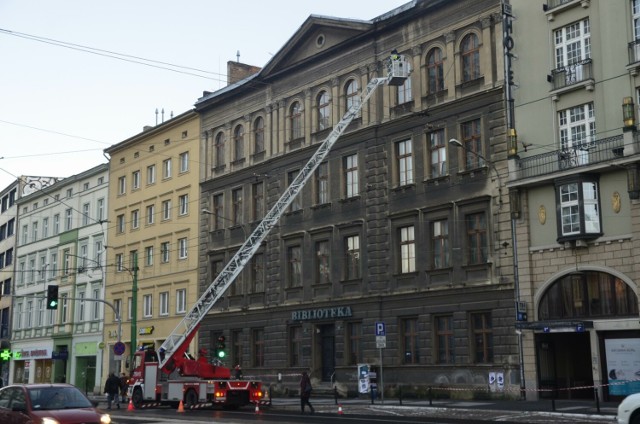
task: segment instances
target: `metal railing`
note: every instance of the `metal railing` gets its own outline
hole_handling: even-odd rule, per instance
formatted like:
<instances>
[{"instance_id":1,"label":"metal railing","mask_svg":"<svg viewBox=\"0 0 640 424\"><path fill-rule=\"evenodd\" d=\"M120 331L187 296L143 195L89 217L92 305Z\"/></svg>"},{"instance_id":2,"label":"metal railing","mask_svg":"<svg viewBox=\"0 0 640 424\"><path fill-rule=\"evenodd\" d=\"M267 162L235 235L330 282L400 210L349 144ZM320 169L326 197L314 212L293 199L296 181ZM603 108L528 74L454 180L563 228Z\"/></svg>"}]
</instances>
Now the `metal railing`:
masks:
<instances>
[{"instance_id":1,"label":"metal railing","mask_svg":"<svg viewBox=\"0 0 640 424\"><path fill-rule=\"evenodd\" d=\"M592 59L589 58L573 64L557 68L551 71L551 76L552 90L557 90L577 84L581 82L593 79L593 72Z\"/></svg>"},{"instance_id":2,"label":"metal railing","mask_svg":"<svg viewBox=\"0 0 640 424\"><path fill-rule=\"evenodd\" d=\"M609 161L623 156L624 143L622 134L587 143L577 143L568 149L548 152L541 154L524 158L517 159L518 179L534 177L561 171Z\"/></svg>"}]
</instances>

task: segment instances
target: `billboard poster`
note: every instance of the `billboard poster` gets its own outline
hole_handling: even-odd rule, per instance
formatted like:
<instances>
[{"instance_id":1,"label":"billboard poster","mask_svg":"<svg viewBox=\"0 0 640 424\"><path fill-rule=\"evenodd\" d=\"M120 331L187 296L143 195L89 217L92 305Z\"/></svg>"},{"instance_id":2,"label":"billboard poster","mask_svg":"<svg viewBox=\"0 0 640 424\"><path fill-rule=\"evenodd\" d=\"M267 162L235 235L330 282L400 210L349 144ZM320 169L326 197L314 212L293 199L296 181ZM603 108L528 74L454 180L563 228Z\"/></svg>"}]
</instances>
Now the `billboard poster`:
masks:
<instances>
[{"instance_id":1,"label":"billboard poster","mask_svg":"<svg viewBox=\"0 0 640 424\"><path fill-rule=\"evenodd\" d=\"M359 393L362 394L369 393L370 387L370 368L368 364L358 364L358 383Z\"/></svg>"},{"instance_id":2,"label":"billboard poster","mask_svg":"<svg viewBox=\"0 0 640 424\"><path fill-rule=\"evenodd\" d=\"M607 368L606 370L609 387L609 395L624 396L634 393L640 392L640 339L636 338L628 338L624 339L605 339L606 364Z\"/></svg>"}]
</instances>

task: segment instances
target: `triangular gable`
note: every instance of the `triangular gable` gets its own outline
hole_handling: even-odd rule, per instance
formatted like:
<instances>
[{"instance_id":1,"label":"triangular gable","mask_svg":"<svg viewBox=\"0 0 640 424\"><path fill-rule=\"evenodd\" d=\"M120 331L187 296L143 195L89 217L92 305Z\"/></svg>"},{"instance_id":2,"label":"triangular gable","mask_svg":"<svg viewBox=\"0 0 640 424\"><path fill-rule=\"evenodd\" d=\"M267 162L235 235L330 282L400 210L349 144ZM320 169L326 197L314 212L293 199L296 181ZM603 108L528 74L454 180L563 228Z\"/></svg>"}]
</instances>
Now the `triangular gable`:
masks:
<instances>
[{"instance_id":1,"label":"triangular gable","mask_svg":"<svg viewBox=\"0 0 640 424\"><path fill-rule=\"evenodd\" d=\"M373 28L373 21L368 21L338 18L315 15L311 15L260 72L262 77L266 77L270 74L276 73L280 70L305 61L314 56L365 33Z\"/></svg>"}]
</instances>

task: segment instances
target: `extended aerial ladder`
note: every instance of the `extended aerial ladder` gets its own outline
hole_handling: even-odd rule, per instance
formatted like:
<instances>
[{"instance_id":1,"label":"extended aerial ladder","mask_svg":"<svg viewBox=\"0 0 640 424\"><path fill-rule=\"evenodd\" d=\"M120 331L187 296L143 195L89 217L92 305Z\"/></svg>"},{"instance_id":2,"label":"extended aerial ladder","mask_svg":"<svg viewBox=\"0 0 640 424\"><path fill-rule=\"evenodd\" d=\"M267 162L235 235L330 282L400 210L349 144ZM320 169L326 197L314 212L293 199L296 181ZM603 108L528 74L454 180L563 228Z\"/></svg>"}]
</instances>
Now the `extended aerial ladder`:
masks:
<instances>
[{"instance_id":1,"label":"extended aerial ladder","mask_svg":"<svg viewBox=\"0 0 640 424\"><path fill-rule=\"evenodd\" d=\"M388 73L386 77L372 79L367 85L358 101L354 102L349 109L301 170L292 182L212 283L201 296L195 304L161 346L159 352L160 360L158 366L165 372L170 372L182 363L182 358L196 333L202 320L233 282L259 248L261 244L320 164L324 160L335 143L378 87L386 83L393 86L402 86L410 74L410 66L403 55L399 55L394 52L387 64Z\"/></svg>"}]
</instances>

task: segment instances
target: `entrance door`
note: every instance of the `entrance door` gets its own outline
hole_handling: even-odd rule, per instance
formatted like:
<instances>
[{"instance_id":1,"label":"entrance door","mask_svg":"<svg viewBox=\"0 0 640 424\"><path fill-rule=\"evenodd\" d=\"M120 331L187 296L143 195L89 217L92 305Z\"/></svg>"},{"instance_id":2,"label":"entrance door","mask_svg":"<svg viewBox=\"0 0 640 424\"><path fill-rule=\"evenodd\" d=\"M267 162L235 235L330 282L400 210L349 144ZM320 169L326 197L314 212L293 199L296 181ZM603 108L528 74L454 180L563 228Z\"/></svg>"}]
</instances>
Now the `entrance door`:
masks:
<instances>
[{"instance_id":1,"label":"entrance door","mask_svg":"<svg viewBox=\"0 0 640 424\"><path fill-rule=\"evenodd\" d=\"M330 381L335 370L335 328L333 324L319 326L320 332L321 358L322 362L321 367L322 377L322 381Z\"/></svg>"},{"instance_id":2,"label":"entrance door","mask_svg":"<svg viewBox=\"0 0 640 424\"><path fill-rule=\"evenodd\" d=\"M576 333L558 333L536 334L536 352L538 367L539 385L540 389L555 389L555 391L542 392L540 397L549 397L554 396L561 399L593 399L593 390L588 387L593 385L593 377L591 363L591 354L589 332Z\"/></svg>"}]
</instances>

